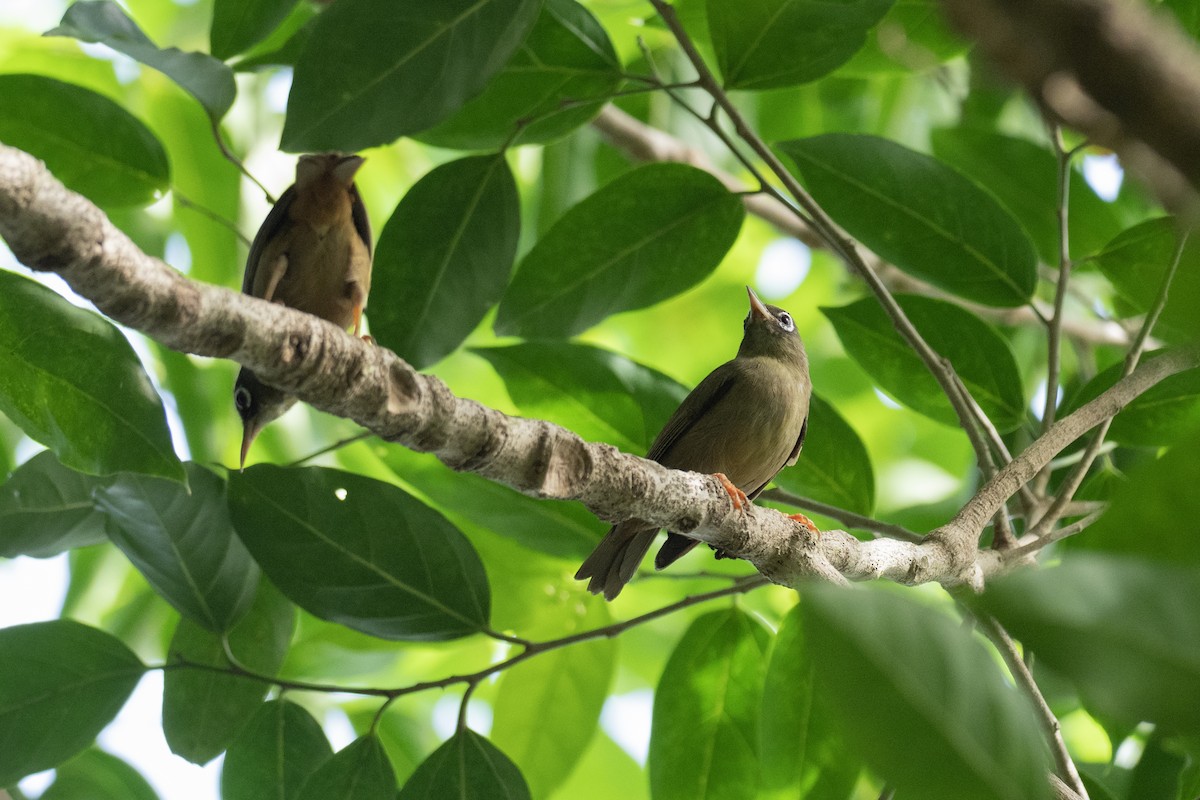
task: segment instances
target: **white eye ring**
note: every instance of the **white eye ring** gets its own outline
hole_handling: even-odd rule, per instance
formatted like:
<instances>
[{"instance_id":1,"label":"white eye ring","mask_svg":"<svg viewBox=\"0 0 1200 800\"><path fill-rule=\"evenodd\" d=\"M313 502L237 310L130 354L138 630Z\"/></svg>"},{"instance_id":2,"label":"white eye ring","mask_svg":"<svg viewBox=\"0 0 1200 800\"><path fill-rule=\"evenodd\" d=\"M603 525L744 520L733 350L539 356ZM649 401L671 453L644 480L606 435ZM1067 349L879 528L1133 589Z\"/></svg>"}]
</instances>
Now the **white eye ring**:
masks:
<instances>
[{"instance_id":1,"label":"white eye ring","mask_svg":"<svg viewBox=\"0 0 1200 800\"><path fill-rule=\"evenodd\" d=\"M786 312L781 312L777 318L778 322L785 331L790 332L795 330L794 322L790 315Z\"/></svg>"},{"instance_id":2,"label":"white eye ring","mask_svg":"<svg viewBox=\"0 0 1200 800\"><path fill-rule=\"evenodd\" d=\"M245 386L236 388L234 395L235 405L239 410L248 410L252 402L252 397L250 392Z\"/></svg>"}]
</instances>

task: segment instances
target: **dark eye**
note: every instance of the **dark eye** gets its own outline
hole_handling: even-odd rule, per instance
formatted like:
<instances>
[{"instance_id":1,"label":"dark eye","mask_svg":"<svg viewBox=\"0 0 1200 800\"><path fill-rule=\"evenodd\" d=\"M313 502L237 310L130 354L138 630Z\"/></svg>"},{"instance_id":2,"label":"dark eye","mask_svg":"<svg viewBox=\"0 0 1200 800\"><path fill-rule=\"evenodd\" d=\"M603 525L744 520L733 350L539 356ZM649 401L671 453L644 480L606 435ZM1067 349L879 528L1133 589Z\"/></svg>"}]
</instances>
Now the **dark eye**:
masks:
<instances>
[{"instance_id":1,"label":"dark eye","mask_svg":"<svg viewBox=\"0 0 1200 800\"><path fill-rule=\"evenodd\" d=\"M250 408L252 401L252 397L250 392L245 386L236 388L234 395L235 405L238 411L245 412Z\"/></svg>"},{"instance_id":2,"label":"dark eye","mask_svg":"<svg viewBox=\"0 0 1200 800\"><path fill-rule=\"evenodd\" d=\"M780 325L785 331L790 332L794 330L795 328L793 320L787 312L782 312L776 317Z\"/></svg>"}]
</instances>

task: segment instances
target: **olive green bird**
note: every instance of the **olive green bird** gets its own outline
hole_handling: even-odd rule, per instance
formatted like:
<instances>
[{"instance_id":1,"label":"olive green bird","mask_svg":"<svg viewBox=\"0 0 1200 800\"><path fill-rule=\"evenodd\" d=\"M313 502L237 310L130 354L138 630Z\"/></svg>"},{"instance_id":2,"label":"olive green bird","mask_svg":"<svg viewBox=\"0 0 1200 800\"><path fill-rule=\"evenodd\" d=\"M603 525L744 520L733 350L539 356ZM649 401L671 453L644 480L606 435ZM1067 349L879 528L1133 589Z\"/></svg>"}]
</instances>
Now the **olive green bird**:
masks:
<instances>
[{"instance_id":1,"label":"olive green bird","mask_svg":"<svg viewBox=\"0 0 1200 800\"><path fill-rule=\"evenodd\" d=\"M791 315L779 307L764 305L748 286L750 309L744 323L744 335L735 358L716 368L686 397L654 441L646 457L670 468L717 475L739 509L763 491L781 469L796 462L805 438L811 391L807 356ZM656 538L658 528L635 518L615 525L577 571L576 579L589 579L588 590L613 600L630 580ZM655 569L663 569L689 551L698 541L670 532L655 559ZM816 527L801 514L793 517L817 533Z\"/></svg>"},{"instance_id":2,"label":"olive green bird","mask_svg":"<svg viewBox=\"0 0 1200 800\"><path fill-rule=\"evenodd\" d=\"M362 314L370 289L372 258L370 223L353 178L364 160L356 155L328 153L302 156L297 163L295 184L285 191L269 213L250 247L242 288L244 293L308 312L359 334ZM242 367L235 382L234 401L244 426L240 460L243 467L251 444L263 428L290 408L296 398L261 382L251 370Z\"/></svg>"}]
</instances>

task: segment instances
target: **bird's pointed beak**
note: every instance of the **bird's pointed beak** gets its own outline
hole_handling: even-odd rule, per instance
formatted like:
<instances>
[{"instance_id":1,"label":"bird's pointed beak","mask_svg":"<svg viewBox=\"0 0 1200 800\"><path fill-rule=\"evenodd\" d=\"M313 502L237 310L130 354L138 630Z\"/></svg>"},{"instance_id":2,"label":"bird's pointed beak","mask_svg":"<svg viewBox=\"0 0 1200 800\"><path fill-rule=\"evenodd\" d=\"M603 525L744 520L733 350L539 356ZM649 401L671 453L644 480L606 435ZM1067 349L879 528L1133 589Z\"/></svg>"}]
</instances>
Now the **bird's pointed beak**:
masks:
<instances>
[{"instance_id":1,"label":"bird's pointed beak","mask_svg":"<svg viewBox=\"0 0 1200 800\"><path fill-rule=\"evenodd\" d=\"M750 286L746 286L747 291L750 303L750 312L752 317L759 320L768 320L772 319L772 314L753 291Z\"/></svg>"},{"instance_id":2,"label":"bird's pointed beak","mask_svg":"<svg viewBox=\"0 0 1200 800\"><path fill-rule=\"evenodd\" d=\"M248 420L244 422L243 437L240 455L240 470L244 471L245 462L250 448L254 440L260 431L262 426L258 424L253 420Z\"/></svg>"},{"instance_id":3,"label":"bird's pointed beak","mask_svg":"<svg viewBox=\"0 0 1200 800\"><path fill-rule=\"evenodd\" d=\"M332 172L343 184L348 185L352 182L357 172L364 162L364 158L355 154L342 155L333 168Z\"/></svg>"}]
</instances>

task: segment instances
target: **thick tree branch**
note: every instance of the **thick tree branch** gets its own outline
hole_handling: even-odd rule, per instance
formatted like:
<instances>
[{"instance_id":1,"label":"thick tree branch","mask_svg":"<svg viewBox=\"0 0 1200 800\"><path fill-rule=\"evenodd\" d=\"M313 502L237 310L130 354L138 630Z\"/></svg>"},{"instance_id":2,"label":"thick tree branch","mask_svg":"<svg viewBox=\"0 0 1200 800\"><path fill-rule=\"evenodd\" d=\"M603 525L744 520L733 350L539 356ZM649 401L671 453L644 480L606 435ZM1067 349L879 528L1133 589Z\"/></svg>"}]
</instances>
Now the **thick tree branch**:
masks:
<instances>
[{"instance_id":1,"label":"thick tree branch","mask_svg":"<svg viewBox=\"0 0 1200 800\"><path fill-rule=\"evenodd\" d=\"M1058 119L1084 133L1090 141L1118 151L1124 163L1146 179L1169 208L1196 213L1196 188L1200 186L1200 54L1166 12L1153 11L1142 3L1123 0L942 0L950 19L967 35L977 40L994 61Z\"/></svg>"},{"instance_id":2,"label":"thick tree branch","mask_svg":"<svg viewBox=\"0 0 1200 800\"><path fill-rule=\"evenodd\" d=\"M1200 363L1200 347L1165 355L1146 364L1087 405L1062 420L990 481L953 521L918 544L881 539L864 543L841 531L826 531L817 542L798 524L772 509L755 507L735 512L719 483L710 476L674 471L606 445L586 442L565 429L543 421L508 416L473 401L456 397L440 379L418 373L388 349L367 344L311 315L189 279L141 251L86 199L65 189L36 158L0 144L0 232L17 258L31 268L56 272L104 314L181 352L232 359L323 411L354 420L382 438L435 455L452 468L476 473L536 497L579 500L601 519L613 521L635 517L686 534L751 562L768 579L790 587L811 576L835 582L880 576L907 583L972 581L1012 566L1001 553L977 553L973 541L1000 505L1062 448L1165 377Z\"/></svg>"}]
</instances>

